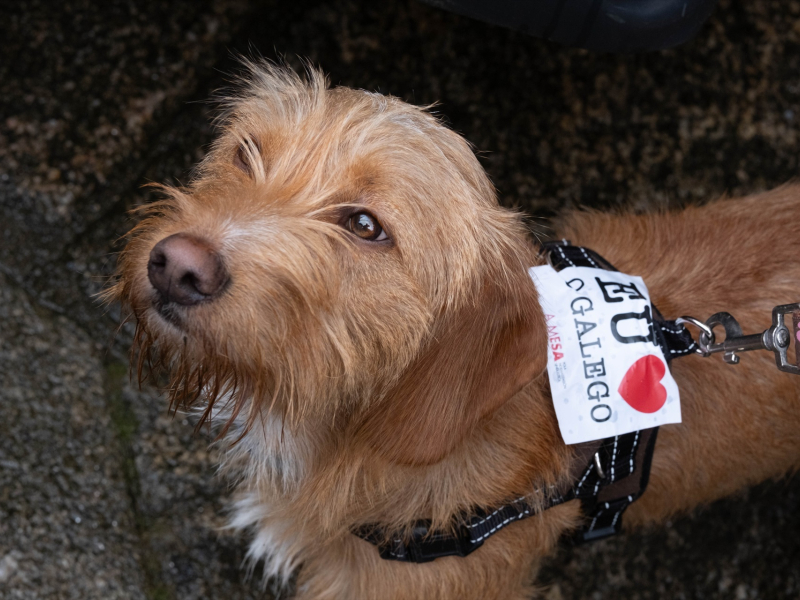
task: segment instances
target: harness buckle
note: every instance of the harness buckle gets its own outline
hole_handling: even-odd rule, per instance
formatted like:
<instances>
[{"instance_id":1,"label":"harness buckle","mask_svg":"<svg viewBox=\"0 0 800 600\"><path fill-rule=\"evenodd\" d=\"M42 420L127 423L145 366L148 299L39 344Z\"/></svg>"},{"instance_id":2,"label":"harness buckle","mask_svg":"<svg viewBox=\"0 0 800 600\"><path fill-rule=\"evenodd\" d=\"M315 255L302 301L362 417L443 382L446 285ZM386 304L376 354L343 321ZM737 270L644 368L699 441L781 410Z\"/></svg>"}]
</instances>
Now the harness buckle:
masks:
<instances>
[{"instance_id":1,"label":"harness buckle","mask_svg":"<svg viewBox=\"0 0 800 600\"><path fill-rule=\"evenodd\" d=\"M584 507L584 512L592 518L585 530L579 532L575 541L579 544L598 540L615 535L621 531L622 521L622 515L627 508L634 500L633 496L628 496L610 501L593 504Z\"/></svg>"},{"instance_id":2,"label":"harness buckle","mask_svg":"<svg viewBox=\"0 0 800 600\"><path fill-rule=\"evenodd\" d=\"M430 521L424 520L416 524L407 543L400 539L393 539L389 544L378 547L381 558L408 562L423 563L432 561L439 557L450 556L457 556L464 557L483 544L480 542L473 542L470 537L470 532L465 525L459 526L453 534L449 532L430 532Z\"/></svg>"}]
</instances>

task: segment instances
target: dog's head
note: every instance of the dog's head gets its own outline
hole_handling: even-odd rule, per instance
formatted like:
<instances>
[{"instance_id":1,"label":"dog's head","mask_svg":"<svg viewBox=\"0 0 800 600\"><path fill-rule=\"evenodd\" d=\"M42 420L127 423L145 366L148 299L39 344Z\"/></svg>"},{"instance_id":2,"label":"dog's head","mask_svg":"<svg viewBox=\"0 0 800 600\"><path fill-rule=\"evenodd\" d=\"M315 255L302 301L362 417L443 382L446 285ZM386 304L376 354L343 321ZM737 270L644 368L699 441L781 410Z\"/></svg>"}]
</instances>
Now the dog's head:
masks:
<instances>
[{"instance_id":1,"label":"dog's head","mask_svg":"<svg viewBox=\"0 0 800 600\"><path fill-rule=\"evenodd\" d=\"M172 402L185 405L197 399L229 403L233 414L253 420L271 411L291 425L304 419L347 420L352 433L392 460L417 463L434 462L449 452L482 417L488 415L544 369L545 329L535 290L525 271L533 259L518 215L498 207L493 188L466 142L425 111L391 97L343 88L329 89L323 75L311 70L306 81L287 69L253 64L241 94L226 100L220 136L187 189L163 188L166 198L146 208L147 217L134 229L119 262L119 279L109 294L129 304L136 319L140 363L150 357L170 370Z\"/></svg>"}]
</instances>

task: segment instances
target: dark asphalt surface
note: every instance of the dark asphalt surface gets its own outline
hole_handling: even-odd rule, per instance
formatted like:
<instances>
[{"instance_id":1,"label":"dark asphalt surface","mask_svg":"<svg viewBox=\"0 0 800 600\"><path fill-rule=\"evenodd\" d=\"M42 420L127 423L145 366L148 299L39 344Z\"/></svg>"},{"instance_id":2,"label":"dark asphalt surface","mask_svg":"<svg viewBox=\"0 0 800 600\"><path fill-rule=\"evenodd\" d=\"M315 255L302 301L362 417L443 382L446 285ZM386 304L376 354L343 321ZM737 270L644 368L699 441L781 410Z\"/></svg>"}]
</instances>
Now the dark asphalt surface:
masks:
<instances>
[{"instance_id":1,"label":"dark asphalt surface","mask_svg":"<svg viewBox=\"0 0 800 600\"><path fill-rule=\"evenodd\" d=\"M474 143L504 202L544 219L573 206L655 210L766 189L796 178L800 121L800 2L723 0L695 41L674 50L638 55L590 54L479 23L416 2L195 0L147 2L69 0L6 3L0 23L0 467L0 598L268 598L240 567L247 541L221 530L230 489L214 475L215 452L182 416L171 417L157 392L130 386L127 375L128 328L118 330L118 310L101 308L94 297L113 270L117 240L133 224L127 210L152 198L141 186L150 181L186 181L213 136L207 99L236 67L234 52L285 58L293 66L304 56L328 72L333 83L380 91L420 104L438 102L437 112ZM656 529L574 549L566 544L546 565L540 580L548 600L800 598L800 479L765 484Z\"/></svg>"}]
</instances>

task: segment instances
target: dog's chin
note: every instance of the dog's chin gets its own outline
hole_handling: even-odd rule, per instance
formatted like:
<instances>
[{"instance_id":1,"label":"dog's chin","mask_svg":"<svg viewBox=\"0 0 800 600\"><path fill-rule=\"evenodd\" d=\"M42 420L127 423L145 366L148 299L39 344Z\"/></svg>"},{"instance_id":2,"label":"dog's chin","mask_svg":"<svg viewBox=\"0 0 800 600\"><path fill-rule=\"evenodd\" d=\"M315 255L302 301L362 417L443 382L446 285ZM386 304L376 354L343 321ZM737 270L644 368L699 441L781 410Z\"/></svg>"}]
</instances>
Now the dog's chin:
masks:
<instances>
[{"instance_id":1,"label":"dog's chin","mask_svg":"<svg viewBox=\"0 0 800 600\"><path fill-rule=\"evenodd\" d=\"M162 376L166 375L169 383L163 386L169 396L170 408L175 409L198 411L201 423L221 412L235 417L235 405L242 400L244 390L233 382L248 380L237 373L234 366L225 362L209 360L207 342L192 329L192 320L187 318L180 306L153 303L137 314L137 333L131 353L137 357L139 381L149 379L163 384Z\"/></svg>"},{"instance_id":2,"label":"dog's chin","mask_svg":"<svg viewBox=\"0 0 800 600\"><path fill-rule=\"evenodd\" d=\"M199 417L198 426L207 420L221 422L225 431L233 422L242 407L255 396L273 398L272 389L251 385L259 375L245 365L238 365L214 355L210 348L218 348L220 341L210 340L205 336L201 325L192 315L193 308L154 300L144 305L141 310L134 309L137 321L137 331L132 352L136 357L140 382L147 378L167 376L169 383L164 386L169 396L171 409L193 410ZM282 404L273 402L273 407L279 414L283 409Z\"/></svg>"}]
</instances>

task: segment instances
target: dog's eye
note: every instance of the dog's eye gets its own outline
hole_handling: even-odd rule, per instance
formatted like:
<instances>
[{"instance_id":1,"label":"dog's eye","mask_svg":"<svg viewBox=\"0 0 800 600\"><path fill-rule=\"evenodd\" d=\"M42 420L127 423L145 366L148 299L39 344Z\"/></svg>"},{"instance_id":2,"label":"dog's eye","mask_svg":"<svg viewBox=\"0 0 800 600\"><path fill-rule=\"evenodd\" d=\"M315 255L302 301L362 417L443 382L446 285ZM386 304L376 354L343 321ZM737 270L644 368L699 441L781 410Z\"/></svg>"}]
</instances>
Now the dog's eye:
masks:
<instances>
[{"instance_id":1,"label":"dog's eye","mask_svg":"<svg viewBox=\"0 0 800 600\"><path fill-rule=\"evenodd\" d=\"M347 229L362 239L369 241L381 241L389 238L376 218L368 212L358 212L349 217L347 224Z\"/></svg>"},{"instance_id":2,"label":"dog's eye","mask_svg":"<svg viewBox=\"0 0 800 600\"><path fill-rule=\"evenodd\" d=\"M233 158L233 164L247 175L252 177L256 170L255 166L252 161L261 161L261 144L256 140L251 138L245 140L239 145Z\"/></svg>"},{"instance_id":3,"label":"dog's eye","mask_svg":"<svg viewBox=\"0 0 800 600\"><path fill-rule=\"evenodd\" d=\"M249 163L249 159L244 145L240 145L234 157L234 165L248 175L252 175L252 170Z\"/></svg>"}]
</instances>

